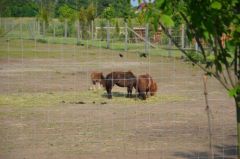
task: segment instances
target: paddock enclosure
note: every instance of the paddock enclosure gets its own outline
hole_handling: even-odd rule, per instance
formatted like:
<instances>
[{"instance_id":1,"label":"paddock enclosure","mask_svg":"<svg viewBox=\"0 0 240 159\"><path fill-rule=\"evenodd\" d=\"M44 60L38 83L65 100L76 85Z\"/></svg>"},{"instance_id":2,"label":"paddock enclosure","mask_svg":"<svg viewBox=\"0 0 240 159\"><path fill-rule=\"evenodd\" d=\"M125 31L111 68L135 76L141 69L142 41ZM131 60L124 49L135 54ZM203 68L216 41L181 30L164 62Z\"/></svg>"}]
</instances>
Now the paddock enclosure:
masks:
<instances>
[{"instance_id":1,"label":"paddock enclosure","mask_svg":"<svg viewBox=\"0 0 240 159\"><path fill-rule=\"evenodd\" d=\"M179 51L168 41L167 37L162 34L162 39L155 44L145 33L145 40L138 39L134 36L125 37L124 31L126 26L122 23L121 36L115 36L114 29L110 33L110 39L106 40L104 34L99 31L98 36L89 26L87 38L81 37L81 32L74 31L69 33L67 28L61 32L57 28L51 29L53 27L63 25L58 22L50 24L49 29L44 32L37 28L37 21L32 18L1 18L0 26L6 33L0 40L0 159L7 159L90 159L164 159L168 158L187 159L201 159L208 158L210 137L203 88L202 72L197 66L193 66L189 61L182 59ZM207 83L209 103L211 109L212 145L215 158L223 159L236 158L236 125L234 101L228 95L222 86L213 78L209 77ZM151 96L144 101L137 98L126 98L127 89L114 86L112 99L107 99L107 94L104 89L96 90L88 90L91 85L91 72L103 72L104 76L113 71L130 71L137 75L149 73L157 83L158 89L156 96ZM196 50L196 46L187 40L182 31L172 29L183 48ZM127 30L129 35L132 30Z\"/></svg>"}]
</instances>

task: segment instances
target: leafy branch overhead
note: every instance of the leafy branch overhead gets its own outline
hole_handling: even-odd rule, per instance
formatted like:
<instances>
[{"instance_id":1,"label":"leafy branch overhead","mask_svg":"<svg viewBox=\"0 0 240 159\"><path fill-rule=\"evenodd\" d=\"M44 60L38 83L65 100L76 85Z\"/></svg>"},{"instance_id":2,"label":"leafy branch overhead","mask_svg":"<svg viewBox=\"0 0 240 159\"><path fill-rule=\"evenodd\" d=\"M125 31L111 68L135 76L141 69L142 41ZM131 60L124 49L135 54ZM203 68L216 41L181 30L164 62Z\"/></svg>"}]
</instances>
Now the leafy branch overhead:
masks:
<instances>
[{"instance_id":1,"label":"leafy branch overhead","mask_svg":"<svg viewBox=\"0 0 240 159\"><path fill-rule=\"evenodd\" d=\"M180 17L182 23L184 23L187 27L186 33L189 39L196 42L198 45L203 58L204 65L198 63L197 65L210 75L213 75L228 91L234 88L239 84L240 60L240 50L239 46L240 42L239 38L240 32L240 25L239 27L240 19L239 2L236 0L231 0L227 1L223 0L214 1L210 0L200 0L196 1L188 0L184 1L170 0L172 1L164 0L156 0L154 4L148 4L146 11L146 20L154 24L155 28L161 26L164 32L170 37L172 41L192 62L196 63L187 51L182 49L168 32L168 27L172 27L176 25L175 20ZM223 37L228 37L228 39L224 41ZM209 56L213 57L209 61Z\"/></svg>"}]
</instances>

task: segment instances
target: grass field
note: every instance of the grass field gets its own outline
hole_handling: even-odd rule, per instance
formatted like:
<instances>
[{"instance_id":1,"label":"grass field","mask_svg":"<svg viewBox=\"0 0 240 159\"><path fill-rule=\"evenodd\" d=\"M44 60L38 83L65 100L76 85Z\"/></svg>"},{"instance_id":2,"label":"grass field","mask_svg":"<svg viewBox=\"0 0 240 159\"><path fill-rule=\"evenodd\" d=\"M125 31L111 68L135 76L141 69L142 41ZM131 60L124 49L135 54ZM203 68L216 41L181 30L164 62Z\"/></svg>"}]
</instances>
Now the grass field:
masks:
<instances>
[{"instance_id":1,"label":"grass field","mask_svg":"<svg viewBox=\"0 0 240 159\"><path fill-rule=\"evenodd\" d=\"M37 41L13 38L9 40L0 38L0 144L0 158L6 159L23 158L32 158L85 159L96 158L101 159L112 158L137 159L177 158L181 159L202 158L208 158L208 137L207 116L205 110L202 81L202 72L197 68L179 59L162 55L168 53L161 49L151 52L147 58L138 57L145 45L137 44L126 53L118 49L106 49L94 46L78 46L64 40L65 44L55 42L43 43ZM209 102L212 112L214 153L216 158L233 158L236 153L236 128L234 103L224 90L215 79L210 78L208 82ZM148 73L156 80L159 88L156 96L150 97L145 101L135 98L126 98L126 89L115 86L112 100L106 99L106 93L103 89L96 91L88 90L91 85L90 76L91 71L100 71L106 74L116 70L123 71L131 70L137 75ZM100 42L95 42L95 45L103 46ZM123 58L119 58L119 53L123 54Z\"/></svg>"}]
</instances>

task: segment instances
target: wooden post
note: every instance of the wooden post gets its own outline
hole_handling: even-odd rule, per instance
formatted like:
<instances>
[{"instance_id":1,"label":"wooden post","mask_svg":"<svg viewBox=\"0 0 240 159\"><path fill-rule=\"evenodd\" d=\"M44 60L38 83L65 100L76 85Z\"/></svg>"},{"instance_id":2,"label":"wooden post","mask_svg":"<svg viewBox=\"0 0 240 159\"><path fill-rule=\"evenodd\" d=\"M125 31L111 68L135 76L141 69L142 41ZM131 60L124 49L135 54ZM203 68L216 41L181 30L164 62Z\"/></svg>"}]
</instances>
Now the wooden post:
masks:
<instances>
[{"instance_id":1,"label":"wooden post","mask_svg":"<svg viewBox=\"0 0 240 159\"><path fill-rule=\"evenodd\" d=\"M168 49L169 47L168 52L168 56L170 57L171 56L171 52L172 42L170 38L168 38ZM170 28L168 29L169 35L172 35L172 29Z\"/></svg>"},{"instance_id":2,"label":"wooden post","mask_svg":"<svg viewBox=\"0 0 240 159\"><path fill-rule=\"evenodd\" d=\"M109 28L110 30L109 26L110 28L109 19L107 22L107 49L111 48L110 47L110 31Z\"/></svg>"},{"instance_id":3,"label":"wooden post","mask_svg":"<svg viewBox=\"0 0 240 159\"><path fill-rule=\"evenodd\" d=\"M2 28L2 18L0 13L0 28Z\"/></svg>"},{"instance_id":4,"label":"wooden post","mask_svg":"<svg viewBox=\"0 0 240 159\"><path fill-rule=\"evenodd\" d=\"M91 37L92 35L92 40L94 40L94 23L92 19L91 24L91 35L92 33Z\"/></svg>"},{"instance_id":5,"label":"wooden post","mask_svg":"<svg viewBox=\"0 0 240 159\"><path fill-rule=\"evenodd\" d=\"M41 31L41 26L40 21L39 19L37 25L38 35L40 35Z\"/></svg>"},{"instance_id":6,"label":"wooden post","mask_svg":"<svg viewBox=\"0 0 240 159\"><path fill-rule=\"evenodd\" d=\"M45 29L46 25L45 21L43 21L43 35L45 38Z\"/></svg>"},{"instance_id":7,"label":"wooden post","mask_svg":"<svg viewBox=\"0 0 240 159\"><path fill-rule=\"evenodd\" d=\"M67 38L68 34L67 31L68 27L67 23L67 19L65 19L65 22L64 27L65 25L64 29L65 27L64 31L65 29L64 33L64 37Z\"/></svg>"},{"instance_id":8,"label":"wooden post","mask_svg":"<svg viewBox=\"0 0 240 159\"><path fill-rule=\"evenodd\" d=\"M181 35L181 46L183 50L185 47L185 31L184 24L182 24Z\"/></svg>"},{"instance_id":9,"label":"wooden post","mask_svg":"<svg viewBox=\"0 0 240 159\"><path fill-rule=\"evenodd\" d=\"M7 21L5 17L4 22L4 30L6 33L7 29Z\"/></svg>"},{"instance_id":10,"label":"wooden post","mask_svg":"<svg viewBox=\"0 0 240 159\"><path fill-rule=\"evenodd\" d=\"M148 46L149 40L148 34L149 32L149 24L146 24L145 31L145 53L146 53L150 52L148 51L149 45Z\"/></svg>"},{"instance_id":11,"label":"wooden post","mask_svg":"<svg viewBox=\"0 0 240 159\"><path fill-rule=\"evenodd\" d=\"M125 23L125 51L129 50L128 49L128 27L126 21Z\"/></svg>"},{"instance_id":12,"label":"wooden post","mask_svg":"<svg viewBox=\"0 0 240 159\"><path fill-rule=\"evenodd\" d=\"M53 21L53 33L54 39L56 35L55 24Z\"/></svg>"},{"instance_id":13,"label":"wooden post","mask_svg":"<svg viewBox=\"0 0 240 159\"><path fill-rule=\"evenodd\" d=\"M79 42L80 38L80 23L81 22L77 21L77 42Z\"/></svg>"},{"instance_id":14,"label":"wooden post","mask_svg":"<svg viewBox=\"0 0 240 159\"><path fill-rule=\"evenodd\" d=\"M20 20L20 35L22 41L22 39L23 26L22 20Z\"/></svg>"},{"instance_id":15,"label":"wooden post","mask_svg":"<svg viewBox=\"0 0 240 159\"><path fill-rule=\"evenodd\" d=\"M197 53L198 49L198 44L195 39L195 50Z\"/></svg>"}]
</instances>

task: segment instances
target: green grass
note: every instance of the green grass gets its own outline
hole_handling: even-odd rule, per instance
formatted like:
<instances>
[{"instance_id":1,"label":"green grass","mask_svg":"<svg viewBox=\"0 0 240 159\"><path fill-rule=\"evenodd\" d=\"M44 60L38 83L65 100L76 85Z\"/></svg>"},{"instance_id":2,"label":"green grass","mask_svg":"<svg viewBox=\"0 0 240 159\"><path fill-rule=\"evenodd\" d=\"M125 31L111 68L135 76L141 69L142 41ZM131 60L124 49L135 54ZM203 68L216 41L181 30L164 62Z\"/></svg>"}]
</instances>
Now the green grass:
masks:
<instances>
[{"instance_id":1,"label":"green grass","mask_svg":"<svg viewBox=\"0 0 240 159\"><path fill-rule=\"evenodd\" d=\"M59 58L74 58L78 58L83 55L76 52L79 51L83 53L86 49L88 54L95 54L99 52L103 52L105 53L109 52L114 53L119 53L119 51L124 51L124 43L117 41L110 44L111 49L106 49L106 41L81 41L83 45L76 45L76 38L56 38L48 37L50 38L39 39L35 41L33 40L9 39L11 40L1 39L0 41L2 45L0 45L0 58ZM151 48L149 51L149 55L158 56L165 56L178 57L182 54L177 50L171 50L170 52L167 50L159 48ZM132 43L128 45L128 53L138 54L144 52L144 43ZM76 51L74 52L74 47ZM101 51L98 49L102 49ZM64 44L64 46L61 45Z\"/></svg>"},{"instance_id":2,"label":"green grass","mask_svg":"<svg viewBox=\"0 0 240 159\"><path fill-rule=\"evenodd\" d=\"M113 99L109 100L110 99L107 99L105 91L101 90L97 91L93 91L75 92L62 92L40 93L22 93L18 94L0 95L0 106L7 106L21 108L28 107L37 107L42 106L40 107L49 106L56 106L60 104L81 104L81 102L84 102L84 104L103 104L130 105L153 104L171 102L179 102L187 100L187 97L183 96L173 95L161 95L149 97L148 99L144 101L140 99L133 97L135 98L126 98L124 93L113 92Z\"/></svg>"}]
</instances>

